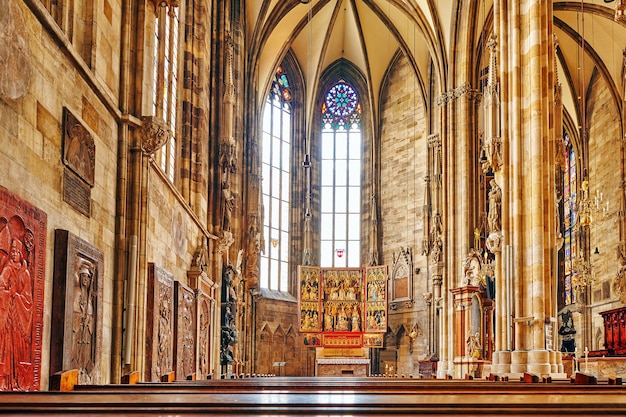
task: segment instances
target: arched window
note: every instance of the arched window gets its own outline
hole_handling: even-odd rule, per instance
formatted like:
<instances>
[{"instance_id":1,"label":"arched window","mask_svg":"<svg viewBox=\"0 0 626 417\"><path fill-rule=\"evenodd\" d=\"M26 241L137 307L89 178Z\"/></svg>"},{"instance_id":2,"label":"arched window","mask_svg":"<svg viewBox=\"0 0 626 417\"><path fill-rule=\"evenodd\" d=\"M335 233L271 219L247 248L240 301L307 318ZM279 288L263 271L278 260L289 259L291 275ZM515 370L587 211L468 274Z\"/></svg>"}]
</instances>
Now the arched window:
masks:
<instances>
[{"instance_id":1,"label":"arched window","mask_svg":"<svg viewBox=\"0 0 626 417\"><path fill-rule=\"evenodd\" d=\"M170 181L174 181L176 157L177 112L178 72L178 44L180 22L179 17L179 9L175 4L169 5L165 2L160 2L157 7L156 12L157 16L155 30L154 53L154 92L153 101L155 116L165 121L173 134L166 144L159 150L155 156L159 166L166 174Z\"/></svg>"},{"instance_id":2,"label":"arched window","mask_svg":"<svg viewBox=\"0 0 626 417\"><path fill-rule=\"evenodd\" d=\"M265 105L263 116L262 157L262 186L264 213L264 224L265 250L260 259L260 287L283 291L288 291L289 224L290 188L292 119L291 108L291 88L288 77L283 68L279 67L273 80L270 92Z\"/></svg>"},{"instance_id":3,"label":"arched window","mask_svg":"<svg viewBox=\"0 0 626 417\"><path fill-rule=\"evenodd\" d=\"M321 108L322 118L321 145L321 195L320 266L355 267L360 266L361 200L361 167L362 145L361 118L362 110L358 95L354 88L341 79L327 91Z\"/></svg>"},{"instance_id":4,"label":"arched window","mask_svg":"<svg viewBox=\"0 0 626 417\"><path fill-rule=\"evenodd\" d=\"M572 279L575 273L573 269L573 261L576 257L578 252L578 237L576 231L576 212L575 208L577 184L577 172L576 155L570 140L569 136L566 132L564 136L566 155L566 168L563 174L563 190L562 194L563 206L563 249L564 271L563 285L564 293L564 304L567 305L577 302L577 295L573 287Z\"/></svg>"}]
</instances>

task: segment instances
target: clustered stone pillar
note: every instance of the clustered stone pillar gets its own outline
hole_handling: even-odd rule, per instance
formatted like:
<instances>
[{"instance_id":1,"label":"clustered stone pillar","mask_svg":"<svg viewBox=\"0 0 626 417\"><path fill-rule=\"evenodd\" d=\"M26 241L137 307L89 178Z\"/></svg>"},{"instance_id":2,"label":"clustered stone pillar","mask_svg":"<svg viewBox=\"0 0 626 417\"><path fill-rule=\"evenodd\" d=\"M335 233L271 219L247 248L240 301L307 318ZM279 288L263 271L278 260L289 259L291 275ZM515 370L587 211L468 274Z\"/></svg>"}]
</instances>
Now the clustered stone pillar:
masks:
<instances>
[{"instance_id":1,"label":"clustered stone pillar","mask_svg":"<svg viewBox=\"0 0 626 417\"><path fill-rule=\"evenodd\" d=\"M555 153L554 148L555 128L554 123L555 99L554 90L541 87L555 83L551 2L544 0L532 0L523 8L496 0L494 4L496 27L496 37L499 47L499 62L506 63L498 73L501 80L505 80L502 90L510 93L502 98L502 138L503 166L501 173L496 172L495 181L502 186L502 230L507 242L504 246L506 258L497 257L499 275L497 297L503 301L499 304L496 325L498 337L494 362L497 372L509 370L513 373L553 374L560 370L560 354L547 348L546 323L556 314L550 291L554 278L551 274L551 258L556 242L556 228L554 190ZM506 333L507 319L500 310L500 305L513 305L512 311L514 330L511 341L510 362L503 337ZM508 38L509 31L500 30L499 22L515 22L522 43ZM519 91L507 88L508 83L521 86Z\"/></svg>"}]
</instances>

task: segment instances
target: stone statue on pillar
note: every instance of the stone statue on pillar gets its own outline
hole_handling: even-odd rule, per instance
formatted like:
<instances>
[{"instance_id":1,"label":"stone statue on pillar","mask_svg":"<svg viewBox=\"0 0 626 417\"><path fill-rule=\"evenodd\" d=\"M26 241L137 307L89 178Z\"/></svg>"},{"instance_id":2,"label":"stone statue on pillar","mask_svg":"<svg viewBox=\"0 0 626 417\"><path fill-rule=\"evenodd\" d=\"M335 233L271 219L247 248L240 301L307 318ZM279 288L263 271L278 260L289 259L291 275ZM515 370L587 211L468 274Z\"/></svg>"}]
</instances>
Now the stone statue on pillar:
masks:
<instances>
[{"instance_id":1,"label":"stone statue on pillar","mask_svg":"<svg viewBox=\"0 0 626 417\"><path fill-rule=\"evenodd\" d=\"M622 245L618 250L618 270L615 278L613 284L613 289L615 293L619 295L621 303L626 303L626 248Z\"/></svg>"},{"instance_id":2,"label":"stone statue on pillar","mask_svg":"<svg viewBox=\"0 0 626 417\"><path fill-rule=\"evenodd\" d=\"M500 252L502 245L502 223L501 225L502 190L496 182L495 179L491 179L490 184L490 189L488 195L489 208L488 215L488 228L489 234L486 240L486 245L488 250L493 253Z\"/></svg>"},{"instance_id":3,"label":"stone statue on pillar","mask_svg":"<svg viewBox=\"0 0 626 417\"><path fill-rule=\"evenodd\" d=\"M235 360L232 347L238 342L238 333L236 325L237 296L234 282L236 275L236 270L231 263L224 265L222 277L221 310L222 315L221 320L221 332L220 363L223 365L231 365Z\"/></svg>"}]
</instances>

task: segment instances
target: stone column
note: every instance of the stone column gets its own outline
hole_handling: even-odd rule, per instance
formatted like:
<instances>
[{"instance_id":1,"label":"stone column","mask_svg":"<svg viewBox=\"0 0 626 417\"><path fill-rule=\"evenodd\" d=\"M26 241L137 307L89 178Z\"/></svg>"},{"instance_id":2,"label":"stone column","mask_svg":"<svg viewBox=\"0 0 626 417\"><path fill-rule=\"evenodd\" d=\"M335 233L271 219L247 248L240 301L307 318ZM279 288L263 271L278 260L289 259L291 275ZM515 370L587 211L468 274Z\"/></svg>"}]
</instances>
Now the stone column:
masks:
<instances>
[{"instance_id":1,"label":"stone column","mask_svg":"<svg viewBox=\"0 0 626 417\"><path fill-rule=\"evenodd\" d=\"M453 318L447 319L448 301L446 295L448 286L443 280L444 264L447 264L449 275L454 267L450 262L450 245L443 247L444 242L442 240L442 248L441 259L437 264L433 274L433 291L435 318L433 334L436 334L435 352L439 357L437 369L437 378L444 378L453 372L453 362L450 356L452 350L450 342L450 328L453 324ZM449 132L448 124L453 123L448 117L448 103L450 99L447 92L437 97L436 103L439 109L439 126L440 132L439 137L431 137L431 142L436 139L439 144L444 145L442 139L444 132ZM450 204L443 192L437 194L437 188L443 191L443 175L439 175L438 178L430 178L431 186L436 190L433 199L433 211L439 209L439 204L445 202ZM447 220L445 227L447 232L445 236L448 243L455 240L456 231L453 220L449 219L444 213L443 219ZM442 159L447 161L452 160L450 146L440 146ZM447 179L456 174L454 167L447 167ZM445 189L452 185L446 180Z\"/></svg>"},{"instance_id":2,"label":"stone column","mask_svg":"<svg viewBox=\"0 0 626 417\"><path fill-rule=\"evenodd\" d=\"M515 89L502 88L510 93L503 99L504 119L511 116L503 126L503 143L510 142L504 149L504 164L510 164L502 177L506 179L503 197L503 213L508 219L503 226L513 248L509 274L513 277L503 295L501 291L497 294L505 299L507 294L513 294L515 332L514 337L514 349L511 356L511 373L529 372L537 374L550 374L556 357L546 349L545 321L555 314L551 289L554 281L551 258L556 240L554 186L555 153L554 148L554 81L554 52L552 22L552 2L544 0L531 0L521 5L508 3L504 5L496 0L495 7L501 14L497 24L508 22L508 38L503 41L502 51L510 41L511 46L501 53L501 62L509 62L500 75ZM499 314L499 320L505 319ZM500 350L505 347L500 343Z\"/></svg>"}]
</instances>

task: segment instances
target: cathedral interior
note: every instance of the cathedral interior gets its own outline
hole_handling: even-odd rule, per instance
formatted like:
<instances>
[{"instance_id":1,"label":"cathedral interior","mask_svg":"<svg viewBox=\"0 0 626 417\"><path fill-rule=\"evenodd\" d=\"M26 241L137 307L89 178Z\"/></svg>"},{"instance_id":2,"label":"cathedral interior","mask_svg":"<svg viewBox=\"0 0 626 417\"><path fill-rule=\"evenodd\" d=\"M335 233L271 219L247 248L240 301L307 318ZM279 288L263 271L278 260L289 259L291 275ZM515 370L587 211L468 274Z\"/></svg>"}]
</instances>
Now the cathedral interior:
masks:
<instances>
[{"instance_id":1,"label":"cathedral interior","mask_svg":"<svg viewBox=\"0 0 626 417\"><path fill-rule=\"evenodd\" d=\"M76 369L78 384L115 384L134 371L141 381L228 379L259 375L304 377L385 375L442 378L536 375L568 378L584 360L585 371L598 377L626 374L626 189L624 106L626 95L626 0L171 0L0 0L0 107L0 251L0 391L47 391L56 373Z\"/></svg>"}]
</instances>

